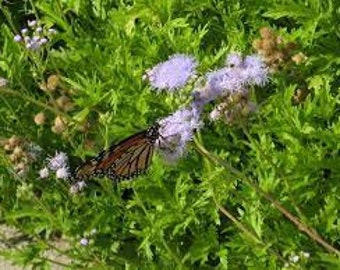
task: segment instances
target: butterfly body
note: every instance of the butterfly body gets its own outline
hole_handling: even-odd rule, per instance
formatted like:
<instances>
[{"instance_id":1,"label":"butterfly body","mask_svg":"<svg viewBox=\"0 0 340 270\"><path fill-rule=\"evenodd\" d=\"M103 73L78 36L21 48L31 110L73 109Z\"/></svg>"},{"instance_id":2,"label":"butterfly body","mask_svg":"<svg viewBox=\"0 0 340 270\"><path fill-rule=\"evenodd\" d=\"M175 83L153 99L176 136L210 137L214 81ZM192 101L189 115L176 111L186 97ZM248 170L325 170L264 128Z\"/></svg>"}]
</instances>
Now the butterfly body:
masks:
<instances>
[{"instance_id":1,"label":"butterfly body","mask_svg":"<svg viewBox=\"0 0 340 270\"><path fill-rule=\"evenodd\" d=\"M153 154L155 143L159 136L159 125L155 123L155 125L145 130L135 134L116 144L110 146L108 150L101 151L97 156L86 161L76 169L73 178L77 180L85 180L91 177L102 177L106 176L115 181L126 180L137 176L146 172L146 171L150 165Z\"/></svg>"}]
</instances>

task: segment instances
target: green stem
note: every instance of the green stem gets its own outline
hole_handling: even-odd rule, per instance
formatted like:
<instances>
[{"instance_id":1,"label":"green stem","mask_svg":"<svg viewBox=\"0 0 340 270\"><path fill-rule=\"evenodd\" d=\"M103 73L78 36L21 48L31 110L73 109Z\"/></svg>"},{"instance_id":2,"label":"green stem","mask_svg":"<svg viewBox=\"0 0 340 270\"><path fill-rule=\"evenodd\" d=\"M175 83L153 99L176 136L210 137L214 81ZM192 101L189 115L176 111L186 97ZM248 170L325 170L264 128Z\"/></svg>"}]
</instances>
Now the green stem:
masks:
<instances>
[{"instance_id":1,"label":"green stem","mask_svg":"<svg viewBox=\"0 0 340 270\"><path fill-rule=\"evenodd\" d=\"M16 91L6 88L0 88L0 94L6 94L15 96L22 99L30 102L37 105L38 106L50 111L57 115L60 115L61 113L53 108L43 103L25 95L24 95L18 91Z\"/></svg>"}]
</instances>

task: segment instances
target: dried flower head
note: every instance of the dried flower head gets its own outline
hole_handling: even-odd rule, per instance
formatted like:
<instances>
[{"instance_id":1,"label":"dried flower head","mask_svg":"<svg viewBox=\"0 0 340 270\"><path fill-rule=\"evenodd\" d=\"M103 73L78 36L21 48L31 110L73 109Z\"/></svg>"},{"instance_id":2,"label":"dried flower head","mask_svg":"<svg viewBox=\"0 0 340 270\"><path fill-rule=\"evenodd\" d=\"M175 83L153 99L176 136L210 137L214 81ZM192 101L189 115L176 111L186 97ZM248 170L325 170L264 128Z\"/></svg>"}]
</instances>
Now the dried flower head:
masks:
<instances>
[{"instance_id":1,"label":"dried flower head","mask_svg":"<svg viewBox=\"0 0 340 270\"><path fill-rule=\"evenodd\" d=\"M72 103L70 98L64 95L63 95L59 97L56 101L57 106L62 110L66 112L67 112L73 109L74 106L73 103Z\"/></svg>"},{"instance_id":2,"label":"dried flower head","mask_svg":"<svg viewBox=\"0 0 340 270\"><path fill-rule=\"evenodd\" d=\"M171 56L170 56L168 60L164 62L157 65L151 69L147 71L145 76L149 81L152 87L156 89L161 90L168 89L166 90L172 91L184 87L188 80L195 75L196 71L197 63L193 57L187 55L181 54L176 54Z\"/></svg>"},{"instance_id":3,"label":"dried flower head","mask_svg":"<svg viewBox=\"0 0 340 270\"><path fill-rule=\"evenodd\" d=\"M41 125L45 124L46 118L44 112L39 112L41 113L36 114L34 118L34 121L36 125Z\"/></svg>"},{"instance_id":4,"label":"dried flower head","mask_svg":"<svg viewBox=\"0 0 340 270\"><path fill-rule=\"evenodd\" d=\"M29 167L27 162L25 161L19 161L13 165L15 166L13 167L15 172L17 176L21 177L25 177L27 174L29 170Z\"/></svg>"},{"instance_id":5,"label":"dried flower head","mask_svg":"<svg viewBox=\"0 0 340 270\"><path fill-rule=\"evenodd\" d=\"M20 146L16 146L13 150L13 154L21 157L23 154L23 150Z\"/></svg>"},{"instance_id":6,"label":"dried flower head","mask_svg":"<svg viewBox=\"0 0 340 270\"><path fill-rule=\"evenodd\" d=\"M49 76L47 80L47 85L46 85L48 90L52 91L51 92L55 91L59 83L59 77L56 75L53 74Z\"/></svg>"},{"instance_id":7,"label":"dried flower head","mask_svg":"<svg viewBox=\"0 0 340 270\"><path fill-rule=\"evenodd\" d=\"M247 98L237 101L232 101L231 97L227 97L229 98L226 98L211 111L210 116L211 121L214 121L221 120L225 123L230 125L233 124L240 122L241 119L245 118L251 113L255 112L257 108L256 104L252 102L247 100Z\"/></svg>"},{"instance_id":8,"label":"dried flower head","mask_svg":"<svg viewBox=\"0 0 340 270\"><path fill-rule=\"evenodd\" d=\"M298 65L306 61L307 59L307 57L301 52L298 53L292 56L292 58L291 58L294 63Z\"/></svg>"},{"instance_id":9,"label":"dried flower head","mask_svg":"<svg viewBox=\"0 0 340 270\"><path fill-rule=\"evenodd\" d=\"M53 132L57 134L62 134L60 133L64 132L67 127L67 126L63 119L59 116L57 116L54 121L54 124L51 129L52 131Z\"/></svg>"},{"instance_id":10,"label":"dried flower head","mask_svg":"<svg viewBox=\"0 0 340 270\"><path fill-rule=\"evenodd\" d=\"M14 135L8 140L8 144L13 148L16 146L20 145L22 141L23 140L18 137L19 136Z\"/></svg>"},{"instance_id":11,"label":"dried flower head","mask_svg":"<svg viewBox=\"0 0 340 270\"><path fill-rule=\"evenodd\" d=\"M269 27L265 27L260 29L260 34L261 38L254 41L253 46L256 50L258 54L262 56L266 64L269 68L271 72L275 72L279 68L285 65L290 63L297 47L295 43L291 42L285 43L282 37L276 35Z\"/></svg>"}]
</instances>

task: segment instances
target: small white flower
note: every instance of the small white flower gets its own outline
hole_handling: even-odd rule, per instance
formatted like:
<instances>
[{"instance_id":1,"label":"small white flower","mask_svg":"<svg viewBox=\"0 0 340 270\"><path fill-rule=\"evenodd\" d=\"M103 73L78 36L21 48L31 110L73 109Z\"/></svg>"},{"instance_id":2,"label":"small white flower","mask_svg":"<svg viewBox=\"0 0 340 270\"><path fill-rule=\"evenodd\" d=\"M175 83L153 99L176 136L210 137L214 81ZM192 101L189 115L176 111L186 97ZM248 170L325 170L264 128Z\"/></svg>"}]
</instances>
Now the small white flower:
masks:
<instances>
[{"instance_id":1,"label":"small white flower","mask_svg":"<svg viewBox=\"0 0 340 270\"><path fill-rule=\"evenodd\" d=\"M29 21L29 19L27 23L29 27L34 27L37 23L37 21L35 20Z\"/></svg>"},{"instance_id":2,"label":"small white flower","mask_svg":"<svg viewBox=\"0 0 340 270\"><path fill-rule=\"evenodd\" d=\"M89 242L89 240L85 238L83 238L80 240L80 244L83 246L87 246Z\"/></svg>"},{"instance_id":3,"label":"small white flower","mask_svg":"<svg viewBox=\"0 0 340 270\"><path fill-rule=\"evenodd\" d=\"M41 179L42 178L43 179L48 177L49 175L49 171L47 167L44 168L39 171L39 175Z\"/></svg>"},{"instance_id":4,"label":"small white flower","mask_svg":"<svg viewBox=\"0 0 340 270\"><path fill-rule=\"evenodd\" d=\"M27 43L26 46L27 49L32 49L33 48L33 44L31 43Z\"/></svg>"},{"instance_id":5,"label":"small white flower","mask_svg":"<svg viewBox=\"0 0 340 270\"><path fill-rule=\"evenodd\" d=\"M70 175L69 170L69 168L67 167L64 167L57 169L56 173L56 177L59 179L68 179Z\"/></svg>"},{"instance_id":6,"label":"small white flower","mask_svg":"<svg viewBox=\"0 0 340 270\"><path fill-rule=\"evenodd\" d=\"M28 33L28 29L24 28L22 30L21 28L21 33L24 35Z\"/></svg>"},{"instance_id":7,"label":"small white flower","mask_svg":"<svg viewBox=\"0 0 340 270\"><path fill-rule=\"evenodd\" d=\"M297 263L299 260L299 256L297 255L293 255L289 257L289 260L293 263Z\"/></svg>"},{"instance_id":8,"label":"small white flower","mask_svg":"<svg viewBox=\"0 0 340 270\"><path fill-rule=\"evenodd\" d=\"M40 41L40 36L33 36L32 38L33 42L37 42Z\"/></svg>"},{"instance_id":9,"label":"small white flower","mask_svg":"<svg viewBox=\"0 0 340 270\"><path fill-rule=\"evenodd\" d=\"M77 182L70 187L70 192L71 194L75 194L83 190L87 185L85 181L79 181L81 182Z\"/></svg>"},{"instance_id":10,"label":"small white flower","mask_svg":"<svg viewBox=\"0 0 340 270\"><path fill-rule=\"evenodd\" d=\"M50 28L49 30L48 28L48 32L53 35L54 34L58 33L57 32L54 28Z\"/></svg>"},{"instance_id":11,"label":"small white flower","mask_svg":"<svg viewBox=\"0 0 340 270\"><path fill-rule=\"evenodd\" d=\"M283 268L287 268L291 265L290 264L286 262L283 267Z\"/></svg>"},{"instance_id":12,"label":"small white flower","mask_svg":"<svg viewBox=\"0 0 340 270\"><path fill-rule=\"evenodd\" d=\"M310 258L310 254L311 253L302 251L301 254L303 257L307 259Z\"/></svg>"},{"instance_id":13,"label":"small white flower","mask_svg":"<svg viewBox=\"0 0 340 270\"><path fill-rule=\"evenodd\" d=\"M0 77L0 87L5 87L7 85L8 81L4 78Z\"/></svg>"},{"instance_id":14,"label":"small white flower","mask_svg":"<svg viewBox=\"0 0 340 270\"><path fill-rule=\"evenodd\" d=\"M221 110L220 112L219 108L215 108L210 112L209 117L211 121L217 121L221 116Z\"/></svg>"},{"instance_id":15,"label":"small white flower","mask_svg":"<svg viewBox=\"0 0 340 270\"><path fill-rule=\"evenodd\" d=\"M39 45L43 45L47 43L49 41L45 38L42 38L38 41Z\"/></svg>"},{"instance_id":16,"label":"small white flower","mask_svg":"<svg viewBox=\"0 0 340 270\"><path fill-rule=\"evenodd\" d=\"M14 36L14 40L15 42L19 42L23 39L22 38L21 36L17 34L17 35Z\"/></svg>"}]
</instances>

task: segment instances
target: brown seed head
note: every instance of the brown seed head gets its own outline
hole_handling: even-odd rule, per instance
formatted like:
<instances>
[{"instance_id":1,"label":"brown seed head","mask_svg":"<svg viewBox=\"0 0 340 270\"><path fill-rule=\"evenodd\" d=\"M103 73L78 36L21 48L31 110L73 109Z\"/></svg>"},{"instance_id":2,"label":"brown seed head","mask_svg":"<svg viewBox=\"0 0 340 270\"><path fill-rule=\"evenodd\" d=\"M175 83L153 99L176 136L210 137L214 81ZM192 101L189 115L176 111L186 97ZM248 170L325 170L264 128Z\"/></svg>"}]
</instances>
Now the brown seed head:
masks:
<instances>
[{"instance_id":1,"label":"brown seed head","mask_svg":"<svg viewBox=\"0 0 340 270\"><path fill-rule=\"evenodd\" d=\"M54 124L51 129L52 131L53 132L57 134L61 134L66 128L67 127L65 121L59 116L57 116L54 121Z\"/></svg>"},{"instance_id":2,"label":"brown seed head","mask_svg":"<svg viewBox=\"0 0 340 270\"><path fill-rule=\"evenodd\" d=\"M34 121L36 125L41 125L45 124L46 118L44 113L43 112L39 112L41 113L36 114L34 118Z\"/></svg>"},{"instance_id":3,"label":"brown seed head","mask_svg":"<svg viewBox=\"0 0 340 270\"><path fill-rule=\"evenodd\" d=\"M48 90L51 90L49 91L54 92L56 89L59 83L59 77L56 75L50 75L47 80L47 85L46 85Z\"/></svg>"}]
</instances>

